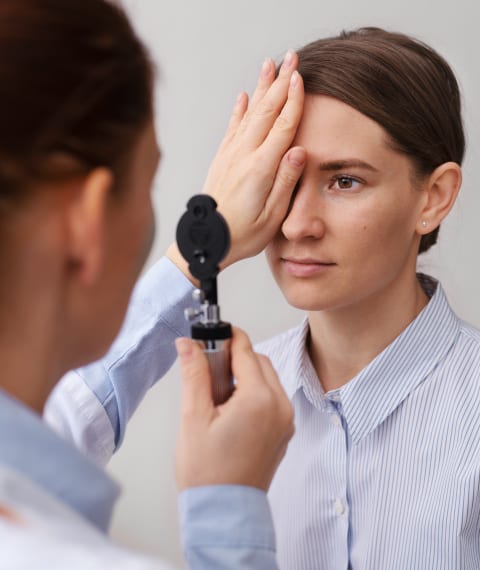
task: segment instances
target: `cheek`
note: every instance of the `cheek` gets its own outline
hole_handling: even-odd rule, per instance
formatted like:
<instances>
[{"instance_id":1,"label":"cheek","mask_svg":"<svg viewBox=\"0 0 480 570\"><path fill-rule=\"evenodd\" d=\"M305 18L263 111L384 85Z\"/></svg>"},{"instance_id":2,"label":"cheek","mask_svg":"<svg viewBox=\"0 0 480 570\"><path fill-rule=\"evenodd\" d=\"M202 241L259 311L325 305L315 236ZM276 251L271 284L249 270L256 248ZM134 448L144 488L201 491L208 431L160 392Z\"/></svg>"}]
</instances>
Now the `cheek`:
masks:
<instances>
[{"instance_id":1,"label":"cheek","mask_svg":"<svg viewBox=\"0 0 480 570\"><path fill-rule=\"evenodd\" d=\"M374 204L365 206L348 212L345 210L337 226L343 237L338 234L339 239L347 249L351 260L355 263L368 265L382 261L388 263L397 259L403 259L410 253L415 235L415 225L412 214L412 207L408 204L400 204L392 202L384 203L378 201Z\"/></svg>"},{"instance_id":2,"label":"cheek","mask_svg":"<svg viewBox=\"0 0 480 570\"><path fill-rule=\"evenodd\" d=\"M150 252L154 242L156 230L156 225L154 213L153 209L151 207L150 211L150 215L149 215L145 225L145 237L143 245L143 261L145 262Z\"/></svg>"},{"instance_id":3,"label":"cheek","mask_svg":"<svg viewBox=\"0 0 480 570\"><path fill-rule=\"evenodd\" d=\"M138 274L140 272L148 256L154 241L155 231L155 218L153 208L151 203L149 200L148 204L144 204L142 209L135 221L134 227L132 229L132 235L136 235L136 239L132 240L132 258L135 259L135 270Z\"/></svg>"},{"instance_id":4,"label":"cheek","mask_svg":"<svg viewBox=\"0 0 480 570\"><path fill-rule=\"evenodd\" d=\"M276 268L278 268L281 248L281 244L285 241L279 233L272 240L265 248L265 256L271 272L275 275Z\"/></svg>"}]
</instances>

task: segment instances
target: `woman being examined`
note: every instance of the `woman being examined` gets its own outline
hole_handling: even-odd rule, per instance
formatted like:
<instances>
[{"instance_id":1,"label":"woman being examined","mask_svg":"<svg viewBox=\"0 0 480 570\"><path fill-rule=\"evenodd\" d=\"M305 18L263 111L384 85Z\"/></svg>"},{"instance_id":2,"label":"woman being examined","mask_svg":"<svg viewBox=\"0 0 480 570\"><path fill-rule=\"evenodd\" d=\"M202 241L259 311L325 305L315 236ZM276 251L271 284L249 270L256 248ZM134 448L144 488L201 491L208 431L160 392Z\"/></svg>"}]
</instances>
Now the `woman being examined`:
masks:
<instances>
[{"instance_id":1,"label":"woman being examined","mask_svg":"<svg viewBox=\"0 0 480 570\"><path fill-rule=\"evenodd\" d=\"M477 330L461 321L451 309L440 283L430 276L416 273L417 258L435 244L440 226L453 206L461 184L461 166L465 148L459 89L451 67L431 47L405 35L367 28L312 42L298 51L299 69L306 90L304 112L293 144L306 150L306 164L287 213L266 250L271 270L288 303L307 312L303 324L260 345L259 350L270 357L294 406L296 431L273 481L269 495L276 529L279 566L286 570L351 569L388 570L480 568L480 476L480 336ZM159 339L152 326L149 333L136 324L147 317L156 318L146 307L159 299L155 282L145 280L131 308L131 321L116 343L123 355L120 361L113 355L80 372L93 400L105 408L115 431L117 444L138 401L128 395L136 370L158 376L151 354ZM220 199L220 210L230 217L235 207ZM73 422L83 434L84 422L77 416ZM178 271L174 282L189 284ZM141 338L143 352L135 351ZM104 396L115 392L113 401Z\"/></svg>"}]
</instances>

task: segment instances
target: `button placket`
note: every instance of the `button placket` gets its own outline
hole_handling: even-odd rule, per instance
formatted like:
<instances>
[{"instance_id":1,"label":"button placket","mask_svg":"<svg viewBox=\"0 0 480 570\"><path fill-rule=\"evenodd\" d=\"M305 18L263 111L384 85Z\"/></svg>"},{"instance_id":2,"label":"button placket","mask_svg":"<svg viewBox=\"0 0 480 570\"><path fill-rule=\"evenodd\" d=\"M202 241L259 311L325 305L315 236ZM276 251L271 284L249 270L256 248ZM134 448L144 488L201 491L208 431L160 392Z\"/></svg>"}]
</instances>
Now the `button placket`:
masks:
<instances>
[{"instance_id":1,"label":"button placket","mask_svg":"<svg viewBox=\"0 0 480 570\"><path fill-rule=\"evenodd\" d=\"M346 508L343 502L340 498L337 497L334 502L334 507L336 514L340 516L344 514L346 510Z\"/></svg>"},{"instance_id":2,"label":"button placket","mask_svg":"<svg viewBox=\"0 0 480 570\"><path fill-rule=\"evenodd\" d=\"M334 426L339 427L342 425L342 424L341 420L339 416L335 411L331 416L331 421Z\"/></svg>"}]
</instances>

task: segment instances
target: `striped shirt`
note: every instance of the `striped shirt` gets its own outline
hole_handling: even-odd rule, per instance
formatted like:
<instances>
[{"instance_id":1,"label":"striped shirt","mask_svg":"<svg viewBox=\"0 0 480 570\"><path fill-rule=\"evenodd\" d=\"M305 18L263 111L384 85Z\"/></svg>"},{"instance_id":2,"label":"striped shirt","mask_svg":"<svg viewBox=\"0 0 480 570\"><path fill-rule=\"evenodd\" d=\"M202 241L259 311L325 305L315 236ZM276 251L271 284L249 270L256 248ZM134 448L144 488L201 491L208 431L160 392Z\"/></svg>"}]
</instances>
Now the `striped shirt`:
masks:
<instances>
[{"instance_id":1,"label":"striped shirt","mask_svg":"<svg viewBox=\"0 0 480 570\"><path fill-rule=\"evenodd\" d=\"M480 332L462 321L453 313L440 285L430 278L418 275L430 301L421 313L392 343L355 377L338 390L324 393L306 349L307 322L260 345L257 349L271 358L295 409L296 431L272 484L270 496L276 532L279 567L285 570L427 570L480 570Z\"/></svg>"}]
</instances>

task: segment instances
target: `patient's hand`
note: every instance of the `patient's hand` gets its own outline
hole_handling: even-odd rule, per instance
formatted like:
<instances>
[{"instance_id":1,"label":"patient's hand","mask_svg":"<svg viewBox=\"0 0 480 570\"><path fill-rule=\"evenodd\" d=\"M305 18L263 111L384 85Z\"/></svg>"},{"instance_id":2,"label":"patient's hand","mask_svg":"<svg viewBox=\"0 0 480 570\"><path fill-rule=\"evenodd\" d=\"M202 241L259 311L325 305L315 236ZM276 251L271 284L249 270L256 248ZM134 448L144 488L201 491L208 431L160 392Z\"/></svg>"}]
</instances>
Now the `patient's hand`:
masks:
<instances>
[{"instance_id":1,"label":"patient's hand","mask_svg":"<svg viewBox=\"0 0 480 570\"><path fill-rule=\"evenodd\" d=\"M303 170L306 156L305 150L300 147L291 147L302 115L304 98L303 81L297 71L298 59L294 51L288 53L275 80L275 63L268 59L264 64L255 91L249 103L247 93L241 93L234 109L226 134L210 167L203 191L216 199L219 210L227 220L231 234L231 247L228 256L222 263L223 268L241 259L255 255L262 251L274 235L286 215L294 188ZM174 244L168 251L168 255L188 276L188 270Z\"/></svg>"},{"instance_id":2,"label":"patient's hand","mask_svg":"<svg viewBox=\"0 0 480 570\"><path fill-rule=\"evenodd\" d=\"M199 345L188 339L177 340L183 379L183 388L180 432L177 448L176 477L179 490L191 487L220 484L234 484L245 485L267 490L277 467L285 452L288 442L293 434L293 409L268 359L254 353L247 335L237 329L232 340L232 369L237 382L235 392L225 404L215 407L212 400L208 363Z\"/></svg>"},{"instance_id":3,"label":"patient's hand","mask_svg":"<svg viewBox=\"0 0 480 570\"><path fill-rule=\"evenodd\" d=\"M241 259L255 255L264 249L285 217L293 190L303 170L305 159L305 150L299 147L288 150L292 144L302 115L304 96L302 79L296 70L298 59L295 53L289 51L275 80L275 62L266 59L250 104L245 93L240 94L224 139L210 168L203 191L214 197L218 204L218 208L227 220L231 231L232 243L229 255L222 265L224 267Z\"/></svg>"}]
</instances>

